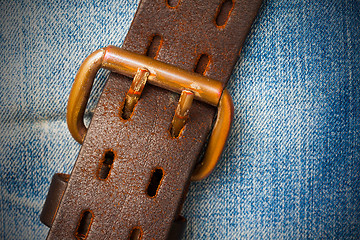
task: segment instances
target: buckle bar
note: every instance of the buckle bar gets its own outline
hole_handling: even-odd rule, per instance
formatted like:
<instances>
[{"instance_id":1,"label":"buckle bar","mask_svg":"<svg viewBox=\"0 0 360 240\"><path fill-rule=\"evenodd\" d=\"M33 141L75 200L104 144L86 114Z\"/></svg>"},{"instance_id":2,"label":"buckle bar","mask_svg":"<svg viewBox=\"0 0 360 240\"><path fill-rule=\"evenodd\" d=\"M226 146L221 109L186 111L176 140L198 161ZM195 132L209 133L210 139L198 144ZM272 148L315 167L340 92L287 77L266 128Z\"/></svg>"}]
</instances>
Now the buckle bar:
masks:
<instances>
[{"instance_id":1,"label":"buckle bar","mask_svg":"<svg viewBox=\"0 0 360 240\"><path fill-rule=\"evenodd\" d=\"M217 116L215 124L202 162L196 168L191 178L193 180L200 180L208 176L214 168L224 148L230 129L233 116L233 103L230 95L222 83L196 73L190 72L162 62L153 59L143 55L138 54L113 46L110 46L97 50L87 57L81 66L75 78L70 94L67 109L67 122L69 130L75 140L82 144L86 135L87 129L83 122L83 117L96 74L101 67L124 75L130 77L134 77L139 68L147 69L149 73L147 81L151 84L179 93L184 90L188 90L194 93L195 99L206 103L218 107Z\"/></svg>"}]
</instances>

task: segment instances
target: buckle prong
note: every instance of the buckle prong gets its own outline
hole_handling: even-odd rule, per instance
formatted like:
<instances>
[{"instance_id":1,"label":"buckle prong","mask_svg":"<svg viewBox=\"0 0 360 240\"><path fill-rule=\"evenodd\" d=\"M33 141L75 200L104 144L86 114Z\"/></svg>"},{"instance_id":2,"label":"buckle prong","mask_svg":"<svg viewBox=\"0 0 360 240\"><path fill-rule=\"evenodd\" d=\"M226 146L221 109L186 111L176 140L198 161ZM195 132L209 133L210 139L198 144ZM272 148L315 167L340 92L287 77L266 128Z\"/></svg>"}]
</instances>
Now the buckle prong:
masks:
<instances>
[{"instance_id":1,"label":"buckle prong","mask_svg":"<svg viewBox=\"0 0 360 240\"><path fill-rule=\"evenodd\" d=\"M194 95L194 93L188 90L183 90L180 96L179 102L175 111L171 126L171 131L170 129L171 134L174 138L178 137L186 122L188 118L189 112L190 109L193 101Z\"/></svg>"},{"instance_id":2,"label":"buckle prong","mask_svg":"<svg viewBox=\"0 0 360 240\"><path fill-rule=\"evenodd\" d=\"M114 46L110 46L98 50L87 57L81 66L75 78L70 94L67 109L67 121L69 130L75 140L82 144L86 135L87 129L84 124L83 119L84 114L91 90L94 79L99 69L104 68L124 75L130 77L134 77L140 81L133 81L134 86L129 91L141 92L146 82L166 89L174 92L181 93L185 90L192 93L193 98L211 105L218 107L217 117L202 163L199 164L192 176L191 180L200 180L208 176L214 168L224 148L231 126L233 115L233 103L230 95L222 83L199 74L187 71L142 55L137 54ZM127 107L132 110L140 95L128 93L129 98ZM188 104L179 107L182 113L178 116L186 115ZM175 131L181 131L183 125L175 126ZM137 74L139 68L142 70ZM185 98L187 103L190 100Z\"/></svg>"},{"instance_id":3,"label":"buckle prong","mask_svg":"<svg viewBox=\"0 0 360 240\"><path fill-rule=\"evenodd\" d=\"M149 71L148 70L143 68L139 68L136 73L133 80L129 90L126 95L125 100L122 116L125 119L129 119L133 111L134 107L138 101L144 88L147 81L149 75Z\"/></svg>"}]
</instances>

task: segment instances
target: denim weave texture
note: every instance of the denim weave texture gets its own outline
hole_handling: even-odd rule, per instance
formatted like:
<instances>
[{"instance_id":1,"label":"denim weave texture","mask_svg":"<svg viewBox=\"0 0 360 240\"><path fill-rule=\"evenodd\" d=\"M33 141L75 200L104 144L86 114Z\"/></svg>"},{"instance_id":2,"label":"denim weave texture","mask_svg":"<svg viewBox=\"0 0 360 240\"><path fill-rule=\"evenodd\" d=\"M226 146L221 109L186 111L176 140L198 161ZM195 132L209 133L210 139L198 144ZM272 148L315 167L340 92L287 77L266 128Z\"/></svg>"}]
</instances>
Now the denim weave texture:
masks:
<instances>
[{"instance_id":1,"label":"denim weave texture","mask_svg":"<svg viewBox=\"0 0 360 240\"><path fill-rule=\"evenodd\" d=\"M360 0L265 0L247 39L228 86L234 100L235 116L233 127L225 152L214 172L205 180L191 184L183 212L189 223L183 239L360 239ZM139 1L113 0L54 1L46 0L22 0L12 1L0 0L0 44L1 48L0 67L0 239L45 239L49 229L40 222L39 217L53 174L57 172L70 173L81 146L71 137L66 124L66 107L69 94L75 75L81 63L91 52L108 45L121 45L129 28ZM101 71L95 83L86 116L89 121L108 75L108 71Z\"/></svg>"}]
</instances>

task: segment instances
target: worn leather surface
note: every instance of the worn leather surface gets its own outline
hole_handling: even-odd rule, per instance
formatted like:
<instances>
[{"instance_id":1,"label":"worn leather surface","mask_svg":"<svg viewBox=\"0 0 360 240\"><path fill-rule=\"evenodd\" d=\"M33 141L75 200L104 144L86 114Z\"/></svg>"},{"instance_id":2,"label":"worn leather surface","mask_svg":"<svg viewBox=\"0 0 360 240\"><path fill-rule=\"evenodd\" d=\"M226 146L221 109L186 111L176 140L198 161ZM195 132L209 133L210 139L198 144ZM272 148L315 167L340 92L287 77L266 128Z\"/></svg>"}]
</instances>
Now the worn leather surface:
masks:
<instances>
[{"instance_id":1,"label":"worn leather surface","mask_svg":"<svg viewBox=\"0 0 360 240\"><path fill-rule=\"evenodd\" d=\"M89 127L88 132L75 165L61 203L47 239L73 239L83 211L90 210L94 217L86 239L129 239L133 228L140 227L142 231L142 239L166 239L171 225L181 202L192 171L202 151L211 128L216 109L205 104L195 101L190 112L190 118L180 136L174 140L170 135L169 128L180 95L147 84L130 119L125 121L120 117L125 96L131 84L131 79L115 74L111 74L103 92ZM142 54L146 54L154 35L161 36L160 48L155 57L157 59L191 71L195 70L199 57L203 54L208 55L210 62L204 74L219 81L226 83L236 62L239 52L259 8L262 0L250 1L236 1L233 9L225 27L220 28L215 25L218 8L223 2L218 0L205 1L183 0L176 8L170 8L164 0L143 0L140 4L134 20L122 48ZM156 196L152 198L146 195L146 191L154 168L162 168L164 176ZM114 151L115 157L107 180L99 180L98 175L101 162L107 150Z\"/></svg>"},{"instance_id":2,"label":"worn leather surface","mask_svg":"<svg viewBox=\"0 0 360 240\"><path fill-rule=\"evenodd\" d=\"M70 175L66 174L56 173L53 177L49 189L45 204L44 205L40 217L41 222L47 226L51 227L62 197L65 191ZM184 232L186 228L187 223L185 218L179 215L173 222L169 232L168 239L174 240L181 239Z\"/></svg>"}]
</instances>

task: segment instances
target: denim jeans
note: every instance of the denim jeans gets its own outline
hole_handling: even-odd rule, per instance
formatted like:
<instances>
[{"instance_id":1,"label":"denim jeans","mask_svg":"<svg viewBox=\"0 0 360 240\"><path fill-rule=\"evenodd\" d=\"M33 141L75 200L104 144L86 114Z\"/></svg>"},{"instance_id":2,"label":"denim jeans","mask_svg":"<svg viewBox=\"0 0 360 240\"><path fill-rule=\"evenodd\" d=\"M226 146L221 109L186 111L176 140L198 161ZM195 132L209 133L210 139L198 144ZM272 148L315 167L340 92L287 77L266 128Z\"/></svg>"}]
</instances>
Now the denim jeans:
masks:
<instances>
[{"instance_id":1,"label":"denim jeans","mask_svg":"<svg viewBox=\"0 0 360 240\"><path fill-rule=\"evenodd\" d=\"M189 223L183 239L360 239L360 2L355 0L265 0L245 44L239 61L235 68L228 87L234 99L235 109L235 119L228 145L216 169L205 181L192 183L183 212ZM49 229L39 222L39 216L53 174L57 172L70 173L81 146L70 136L65 120L67 99L77 70L84 58L98 48L112 44L121 46L137 7L139 1L113 0L75 1L33 0L3 1L0 5L1 25L0 30L0 44L2 53L0 57L0 159L0 239L44 239ZM102 70L96 81L86 116L90 118L108 73Z\"/></svg>"}]
</instances>

